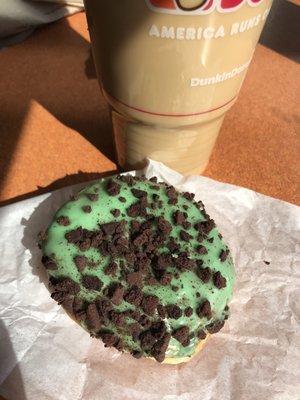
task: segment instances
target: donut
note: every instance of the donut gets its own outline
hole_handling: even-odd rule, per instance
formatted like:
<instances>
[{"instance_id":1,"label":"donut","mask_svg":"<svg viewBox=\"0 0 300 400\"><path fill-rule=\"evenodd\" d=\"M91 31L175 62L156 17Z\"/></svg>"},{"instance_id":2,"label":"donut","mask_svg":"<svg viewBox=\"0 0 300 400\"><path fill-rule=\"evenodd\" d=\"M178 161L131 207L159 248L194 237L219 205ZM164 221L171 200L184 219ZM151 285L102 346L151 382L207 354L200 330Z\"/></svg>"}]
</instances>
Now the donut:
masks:
<instances>
[{"instance_id":1,"label":"donut","mask_svg":"<svg viewBox=\"0 0 300 400\"><path fill-rule=\"evenodd\" d=\"M218 231L214 222L206 212L203 203L195 200L193 193L179 193L174 187L158 181L155 177L149 179L127 175L119 175L97 181L82 190L58 210L53 220L40 241L42 252L42 262L47 271L51 296L79 324L93 337L101 339L106 347L113 347L120 351L129 353L136 358L146 357L160 362L176 364L190 360L203 346L209 335L217 333L223 326L229 314L228 304L232 296L235 275L233 263L229 250Z\"/></svg>"}]
</instances>

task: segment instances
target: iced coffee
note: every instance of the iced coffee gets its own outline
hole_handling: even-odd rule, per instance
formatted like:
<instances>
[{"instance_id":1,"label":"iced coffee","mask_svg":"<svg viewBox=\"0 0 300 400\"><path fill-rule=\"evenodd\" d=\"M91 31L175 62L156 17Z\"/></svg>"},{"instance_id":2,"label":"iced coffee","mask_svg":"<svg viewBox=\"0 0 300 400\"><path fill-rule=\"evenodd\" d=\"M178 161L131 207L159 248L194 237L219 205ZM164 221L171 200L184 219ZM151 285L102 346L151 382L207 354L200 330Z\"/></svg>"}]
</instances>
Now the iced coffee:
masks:
<instances>
[{"instance_id":1,"label":"iced coffee","mask_svg":"<svg viewBox=\"0 0 300 400\"><path fill-rule=\"evenodd\" d=\"M262 29L273 0L85 0L86 9L95 62L100 84L111 107L115 138L119 162L125 168L135 168L141 166L147 157L160 161L185 174L202 172L207 164L226 112L234 104L245 76Z\"/></svg>"}]
</instances>

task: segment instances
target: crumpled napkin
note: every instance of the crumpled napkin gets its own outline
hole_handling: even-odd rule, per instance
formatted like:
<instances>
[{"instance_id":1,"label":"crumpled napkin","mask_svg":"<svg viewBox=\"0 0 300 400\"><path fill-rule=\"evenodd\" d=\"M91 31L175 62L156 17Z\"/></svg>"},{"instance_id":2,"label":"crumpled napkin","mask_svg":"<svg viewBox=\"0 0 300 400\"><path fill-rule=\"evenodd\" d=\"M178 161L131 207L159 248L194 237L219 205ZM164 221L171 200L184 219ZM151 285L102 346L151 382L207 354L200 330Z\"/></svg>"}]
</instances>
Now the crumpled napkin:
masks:
<instances>
[{"instance_id":1,"label":"crumpled napkin","mask_svg":"<svg viewBox=\"0 0 300 400\"><path fill-rule=\"evenodd\" d=\"M93 339L73 321L65 313L50 297L44 283L45 279L44 270L40 263L40 252L36 245L36 234L50 222L54 213L81 185L64 189L15 204L0 208L0 394L11 400L65 400L120 400L200 400L299 400L300 386L300 313L299 240L300 212L298 207L245 189L198 176L183 177L158 162L150 161L144 172L147 177L156 176L181 190L194 192L197 199L203 200L209 213L216 221L232 251L237 273L234 297L231 303L231 316L222 331L210 338L202 352L188 363L176 366L161 365L150 360L136 360L130 356L104 347L100 341Z\"/></svg>"}]
</instances>

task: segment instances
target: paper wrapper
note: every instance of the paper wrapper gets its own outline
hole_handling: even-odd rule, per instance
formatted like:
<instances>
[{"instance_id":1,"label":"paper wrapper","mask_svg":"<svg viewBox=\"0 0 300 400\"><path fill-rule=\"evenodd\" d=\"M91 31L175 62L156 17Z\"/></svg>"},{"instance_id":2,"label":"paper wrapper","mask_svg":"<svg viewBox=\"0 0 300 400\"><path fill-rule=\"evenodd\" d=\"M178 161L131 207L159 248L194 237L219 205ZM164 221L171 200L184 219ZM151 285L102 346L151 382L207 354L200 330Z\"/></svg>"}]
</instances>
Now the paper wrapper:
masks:
<instances>
[{"instance_id":1,"label":"paper wrapper","mask_svg":"<svg viewBox=\"0 0 300 400\"><path fill-rule=\"evenodd\" d=\"M80 187L67 188L0 209L0 336L0 393L10 400L46 400L50 399L69 400L115 400L143 400L300 400L300 353L299 322L300 316L299 239L300 211L296 206L258 194L252 191L197 176L184 178L177 173L152 160L145 171L147 177L156 176L181 190L194 192L197 199L203 200L209 213L216 221L232 252L236 267L237 276L234 295L231 305L231 316L222 331L210 338L203 351L188 363L176 366L162 365L150 360L137 360L128 355L104 347L100 341L93 339L66 314L51 298L44 284L45 276L40 261L41 254L36 244L38 232L50 222L54 212Z\"/></svg>"}]
</instances>

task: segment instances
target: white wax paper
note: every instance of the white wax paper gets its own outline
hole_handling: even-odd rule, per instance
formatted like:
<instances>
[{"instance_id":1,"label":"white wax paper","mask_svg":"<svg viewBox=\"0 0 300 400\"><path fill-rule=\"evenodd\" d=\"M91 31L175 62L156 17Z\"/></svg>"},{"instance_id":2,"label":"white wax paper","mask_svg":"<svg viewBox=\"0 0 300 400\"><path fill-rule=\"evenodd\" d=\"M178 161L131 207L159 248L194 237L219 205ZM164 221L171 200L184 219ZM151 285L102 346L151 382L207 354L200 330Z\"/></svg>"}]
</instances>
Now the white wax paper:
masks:
<instances>
[{"instance_id":1,"label":"white wax paper","mask_svg":"<svg viewBox=\"0 0 300 400\"><path fill-rule=\"evenodd\" d=\"M45 278L40 261L40 252L36 244L37 233L48 224L57 208L61 206L79 186L64 189L2 208L0 213L0 394L11 400L80 400L142 400L300 400L300 350L299 323L300 317L299 238L300 216L299 208L290 204L264 196L243 188L221 183L199 176L185 178L159 163L151 161L145 172L148 177L155 175L181 190L194 192L197 199L203 200L209 213L216 221L232 252L236 266L237 276L234 295L231 305L231 316L222 331L210 337L203 351L189 363L176 366L161 365L150 360L137 360L126 354L122 355L113 349L105 349L100 341L93 339L71 319L51 298L43 282Z\"/></svg>"}]
</instances>

